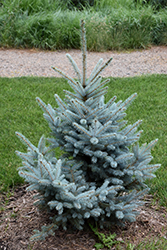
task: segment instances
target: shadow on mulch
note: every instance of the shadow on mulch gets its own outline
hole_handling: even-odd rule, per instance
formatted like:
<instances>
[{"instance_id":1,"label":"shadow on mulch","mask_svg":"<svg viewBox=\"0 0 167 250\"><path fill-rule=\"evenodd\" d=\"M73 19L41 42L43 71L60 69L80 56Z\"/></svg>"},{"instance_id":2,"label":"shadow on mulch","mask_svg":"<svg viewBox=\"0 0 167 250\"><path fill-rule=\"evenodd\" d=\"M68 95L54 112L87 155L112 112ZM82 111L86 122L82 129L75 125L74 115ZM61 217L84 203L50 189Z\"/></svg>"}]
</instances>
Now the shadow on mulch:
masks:
<instances>
[{"instance_id":1,"label":"shadow on mulch","mask_svg":"<svg viewBox=\"0 0 167 250\"><path fill-rule=\"evenodd\" d=\"M34 192L26 192L26 185L17 188L8 200L7 204L4 203L6 199L4 194L0 196L0 202L3 204L0 208L0 249L7 250L50 250L91 250L95 249L94 245L98 240L94 233L88 228L83 231L74 231L70 229L66 231L60 230L55 231L55 236L50 236L41 242L32 242L28 239L33 235L33 229L41 229L41 226L48 223L49 219L49 215L46 213L40 213L37 208L33 204L34 200L33 199ZM99 231L107 234L112 233L110 234L116 233L116 239L119 243L120 249L126 249L127 244L129 241L132 245L136 245L142 242L146 239L158 239L162 237L167 240L167 209L156 205L151 205L152 201L152 195L146 195L146 202L145 206L139 208L141 214L137 217L136 222L126 224L124 228L118 227L114 227L109 230L103 230ZM110 249L118 249L115 245Z\"/></svg>"}]
</instances>

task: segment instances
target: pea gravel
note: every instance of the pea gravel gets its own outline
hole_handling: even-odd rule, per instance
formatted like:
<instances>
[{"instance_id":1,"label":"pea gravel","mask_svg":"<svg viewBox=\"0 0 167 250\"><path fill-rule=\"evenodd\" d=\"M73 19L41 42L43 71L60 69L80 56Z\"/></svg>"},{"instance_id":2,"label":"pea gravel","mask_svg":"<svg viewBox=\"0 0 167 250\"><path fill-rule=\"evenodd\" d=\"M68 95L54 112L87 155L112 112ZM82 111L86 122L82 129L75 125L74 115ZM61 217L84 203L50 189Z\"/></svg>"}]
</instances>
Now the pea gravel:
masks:
<instances>
[{"instance_id":1,"label":"pea gravel","mask_svg":"<svg viewBox=\"0 0 167 250\"><path fill-rule=\"evenodd\" d=\"M75 74L71 65L66 56L66 52L70 54L76 62L79 68L81 69L82 57L80 50L58 51L42 51L34 49L29 50L25 49L0 49L0 77L13 77L30 76L57 77L61 76L50 67L52 66L56 67L67 73L72 77L75 77ZM167 46L155 46L157 47L152 47L146 50L138 50L130 52L122 52L120 53L112 51L102 52L87 52L87 66L88 70L87 75L89 76L92 70L100 58L103 58L105 63L110 57L114 58L110 64L102 73L102 77L126 77L138 75L149 74L167 74Z\"/></svg>"}]
</instances>

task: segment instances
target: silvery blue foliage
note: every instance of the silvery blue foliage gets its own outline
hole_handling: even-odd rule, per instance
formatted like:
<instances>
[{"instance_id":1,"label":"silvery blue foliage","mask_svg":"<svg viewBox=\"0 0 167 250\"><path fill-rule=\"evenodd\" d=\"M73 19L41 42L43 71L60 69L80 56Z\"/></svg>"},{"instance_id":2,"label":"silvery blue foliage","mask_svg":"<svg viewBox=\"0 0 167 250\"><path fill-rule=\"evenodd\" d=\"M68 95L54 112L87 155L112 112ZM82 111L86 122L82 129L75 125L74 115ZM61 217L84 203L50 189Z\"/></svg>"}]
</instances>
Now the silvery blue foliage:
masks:
<instances>
[{"instance_id":1,"label":"silvery blue foliage","mask_svg":"<svg viewBox=\"0 0 167 250\"><path fill-rule=\"evenodd\" d=\"M57 94L54 95L59 108L52 108L50 104L46 105L39 97L37 100L44 112L44 118L47 120L52 132L52 138L48 139L50 146L46 147L45 143L45 139L42 135L37 148L21 134L16 131L16 135L25 143L28 148L27 153L16 152L22 160L22 166L19 170L19 174L31 185L26 189L31 190L37 190L39 194L36 197L36 204L42 206L46 207L54 211L54 217L52 217L52 225L42 227L42 232L37 231L32 239L42 239L51 234L61 225L66 230L69 222L78 229L83 229L85 221L91 218L98 222L101 227L108 227L116 223L121 224L126 221L134 221L137 213L136 208L143 203L142 198L148 190L145 180L156 176L152 173L161 165L149 165L152 158L150 151L157 141L157 139L149 143L139 147L138 141L142 131L138 131L138 127L141 123L141 119L132 125L126 125L126 121L123 120L127 108L136 97L136 93L131 95L127 100L116 102L116 96L112 97L106 104L104 100L104 94L108 91L105 85L109 80L102 80L100 74L108 65L112 61L111 57L106 63L102 64L102 58L96 65L89 78L87 78L86 65L86 49L85 26L84 21L81 21L82 63L82 73L70 55L67 56L73 67L76 73L77 80L73 79L60 70L53 67L54 70L58 72L66 79L74 92L65 91L66 95L66 100L62 100ZM54 148L60 147L65 153L59 160L55 158Z\"/></svg>"}]
</instances>

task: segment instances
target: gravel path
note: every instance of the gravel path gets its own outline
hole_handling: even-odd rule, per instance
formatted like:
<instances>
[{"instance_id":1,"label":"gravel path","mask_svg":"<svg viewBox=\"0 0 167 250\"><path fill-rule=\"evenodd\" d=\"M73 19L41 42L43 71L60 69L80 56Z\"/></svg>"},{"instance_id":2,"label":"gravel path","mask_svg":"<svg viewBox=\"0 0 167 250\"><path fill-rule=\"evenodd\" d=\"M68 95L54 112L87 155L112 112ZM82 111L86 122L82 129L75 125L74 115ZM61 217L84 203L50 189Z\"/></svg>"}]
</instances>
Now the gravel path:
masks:
<instances>
[{"instance_id":1,"label":"gravel path","mask_svg":"<svg viewBox=\"0 0 167 250\"><path fill-rule=\"evenodd\" d=\"M81 68L82 59L80 50L58 51L53 52L51 51L25 50L8 49L0 49L0 77L34 76L55 77L61 76L53 70L51 66L57 67L67 73L67 71L70 76L74 77L73 69L70 64L66 56L66 52L70 54L76 62L79 68ZM150 49L146 50L137 51L120 53L111 51L101 53L101 52L87 52L87 58L88 76L100 58L103 58L105 63L110 57L114 57L111 63L105 70L101 75L105 77L111 76L116 77L125 77L146 74L167 74L167 46L161 46L159 47L151 47Z\"/></svg>"}]
</instances>

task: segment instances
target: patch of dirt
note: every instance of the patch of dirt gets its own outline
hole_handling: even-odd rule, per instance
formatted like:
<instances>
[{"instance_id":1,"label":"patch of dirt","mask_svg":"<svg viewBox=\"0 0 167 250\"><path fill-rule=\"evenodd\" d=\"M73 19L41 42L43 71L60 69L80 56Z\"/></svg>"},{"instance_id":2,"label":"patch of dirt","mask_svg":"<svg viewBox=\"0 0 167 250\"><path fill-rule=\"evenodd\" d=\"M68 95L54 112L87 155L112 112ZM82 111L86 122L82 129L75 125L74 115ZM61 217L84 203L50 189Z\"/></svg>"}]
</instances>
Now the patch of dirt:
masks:
<instances>
[{"instance_id":1,"label":"patch of dirt","mask_svg":"<svg viewBox=\"0 0 167 250\"><path fill-rule=\"evenodd\" d=\"M99 240L89 228L87 228L83 231L75 231L71 229L66 231L60 230L55 231L55 236L50 236L41 242L32 242L28 239L34 234L33 229L39 229L40 231L42 225L48 224L50 215L46 213L38 211L38 210L33 204L34 200L32 198L35 192L26 192L26 185L17 188L7 202L4 194L0 196L0 201L2 204L0 212L0 249L7 250L25 250L29 249L36 250L87 250L94 250L94 244ZM160 207L156 204L152 206L152 196L148 195L146 198L146 205L140 208L140 214L137 218L136 222L132 223L127 223L124 228L118 227L114 227L109 230L99 231L107 234L116 232L116 240L121 242L122 240L125 242L120 244L122 249L126 249L126 243L130 242L135 245L147 239L163 237L163 238L167 239L167 212L166 208ZM113 250L117 248L112 247Z\"/></svg>"}]
</instances>

